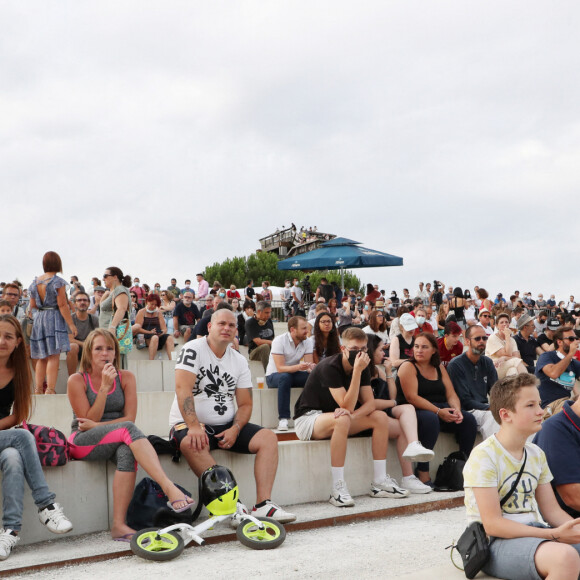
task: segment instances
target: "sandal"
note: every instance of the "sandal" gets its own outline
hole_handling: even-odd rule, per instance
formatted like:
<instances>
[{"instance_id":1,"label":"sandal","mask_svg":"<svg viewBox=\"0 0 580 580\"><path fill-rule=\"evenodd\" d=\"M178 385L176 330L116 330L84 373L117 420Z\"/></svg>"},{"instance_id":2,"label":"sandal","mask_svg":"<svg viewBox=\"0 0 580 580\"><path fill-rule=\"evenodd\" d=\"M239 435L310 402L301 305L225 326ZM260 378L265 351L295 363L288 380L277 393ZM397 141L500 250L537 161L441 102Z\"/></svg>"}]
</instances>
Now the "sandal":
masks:
<instances>
[{"instance_id":1,"label":"sandal","mask_svg":"<svg viewBox=\"0 0 580 580\"><path fill-rule=\"evenodd\" d=\"M181 513L189 509L193 506L194 502L190 497L185 497L172 501L167 501L167 505L173 512L177 513ZM181 508L177 509L173 505L183 502L184 500L187 504ZM191 502L188 501L191 500Z\"/></svg>"},{"instance_id":2,"label":"sandal","mask_svg":"<svg viewBox=\"0 0 580 580\"><path fill-rule=\"evenodd\" d=\"M50 395L56 395L56 393L55 388L48 388L45 390L45 394Z\"/></svg>"}]
</instances>

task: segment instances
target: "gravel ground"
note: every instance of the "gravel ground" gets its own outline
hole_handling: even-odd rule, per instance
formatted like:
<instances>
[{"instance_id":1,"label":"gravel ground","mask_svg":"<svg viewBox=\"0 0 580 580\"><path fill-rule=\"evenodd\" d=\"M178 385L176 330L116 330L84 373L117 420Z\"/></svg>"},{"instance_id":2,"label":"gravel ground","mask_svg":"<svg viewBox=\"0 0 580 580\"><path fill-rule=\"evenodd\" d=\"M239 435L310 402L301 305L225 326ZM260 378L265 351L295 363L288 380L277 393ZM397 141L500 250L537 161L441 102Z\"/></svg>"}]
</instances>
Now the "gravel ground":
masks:
<instances>
[{"instance_id":1,"label":"gravel ground","mask_svg":"<svg viewBox=\"0 0 580 580\"><path fill-rule=\"evenodd\" d=\"M60 580L90 577L117 580L160 578L169 573L183 577L188 573L206 579L237 578L323 578L344 579L377 578L379 573L383 578L394 579L412 576L427 578L464 578L463 574L454 569L449 559L449 551L443 549L459 536L465 525L464 507L410 516L353 523L347 525L290 533L284 544L275 550L263 551L251 550L236 542L186 549L182 555L168 563L150 562L134 556L99 563L63 568L18 576L11 578L41 578L45 580Z\"/></svg>"}]
</instances>

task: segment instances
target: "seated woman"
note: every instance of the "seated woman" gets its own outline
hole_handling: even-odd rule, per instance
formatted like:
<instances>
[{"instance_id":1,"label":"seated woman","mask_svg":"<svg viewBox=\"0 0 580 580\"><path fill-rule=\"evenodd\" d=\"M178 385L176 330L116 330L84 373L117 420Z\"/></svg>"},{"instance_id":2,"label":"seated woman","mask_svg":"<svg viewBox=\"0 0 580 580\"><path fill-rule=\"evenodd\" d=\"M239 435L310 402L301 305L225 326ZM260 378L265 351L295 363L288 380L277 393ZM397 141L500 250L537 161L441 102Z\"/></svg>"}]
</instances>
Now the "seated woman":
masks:
<instances>
[{"instance_id":1,"label":"seated woman","mask_svg":"<svg viewBox=\"0 0 580 580\"><path fill-rule=\"evenodd\" d=\"M386 318L384 312L377 310L373 310L370 315L369 320L369 324L363 328L364 332L370 335L375 335L379 337L383 345L384 355L388 354L388 350L390 342Z\"/></svg>"},{"instance_id":2,"label":"seated woman","mask_svg":"<svg viewBox=\"0 0 580 580\"><path fill-rule=\"evenodd\" d=\"M326 357L331 356L340 352L340 344L339 335L335 319L330 313L323 310L316 317L313 328L313 360L315 364Z\"/></svg>"},{"instance_id":3,"label":"seated woman","mask_svg":"<svg viewBox=\"0 0 580 580\"><path fill-rule=\"evenodd\" d=\"M29 418L32 409L31 372L25 349L21 326L13 315L1 315L0 320L0 419L0 470L2 474L2 486L3 528L0 528L0 560L7 560L13 548L20 539L19 535L22 526L23 498L26 481L30 487L40 521L44 525L53 533L62 534L72 530L73 525L64 514L60 505L55 502L55 494L49 490L39 459L34 437L28 430L13 428Z\"/></svg>"},{"instance_id":4,"label":"seated woman","mask_svg":"<svg viewBox=\"0 0 580 580\"><path fill-rule=\"evenodd\" d=\"M419 481L412 471L412 461L429 461L434 457L434 452L422 446L418 439L416 411L414 407L408 404L398 405L396 399L396 386L392 372L392 366L388 358L384 357L381 339L375 335L368 335L369 370L371 375L371 385L375 399L376 409L383 410L389 418L389 439L397 439L397 451L402 472L401 487L407 489L412 493L423 494L432 492L431 487ZM380 365L384 365L384 370Z\"/></svg>"},{"instance_id":5,"label":"seated woman","mask_svg":"<svg viewBox=\"0 0 580 580\"><path fill-rule=\"evenodd\" d=\"M138 333L144 335L147 346L149 350L149 359L154 361L157 351L161 351L165 345L168 358L171 361L174 344L173 336L167 333L167 328L164 317L160 310L161 298L155 294L149 294L146 299L146 307L138 312L136 317L135 326L138 327Z\"/></svg>"},{"instance_id":6,"label":"seated woman","mask_svg":"<svg viewBox=\"0 0 580 580\"><path fill-rule=\"evenodd\" d=\"M418 326L418 328L413 332L416 337L419 333L428 332L434 335L434 331L429 322L427 322L427 316L425 308L422 305L414 309L415 316L415 320Z\"/></svg>"},{"instance_id":7,"label":"seated woman","mask_svg":"<svg viewBox=\"0 0 580 580\"><path fill-rule=\"evenodd\" d=\"M328 312L328 308L326 304L321 302L317 304L314 310L314 317L307 320L308 328L308 332L307 334L309 338L313 335L315 322L319 314L323 312ZM336 317L330 315L334 318Z\"/></svg>"},{"instance_id":8,"label":"seated woman","mask_svg":"<svg viewBox=\"0 0 580 580\"><path fill-rule=\"evenodd\" d=\"M510 316L506 313L500 313L496 318L496 332L490 335L486 345L485 354L493 360L498 374L499 379L509 376L528 372L522 360L515 341L512 337L509 327L510 323Z\"/></svg>"},{"instance_id":9,"label":"seated woman","mask_svg":"<svg viewBox=\"0 0 580 580\"><path fill-rule=\"evenodd\" d=\"M176 305L173 292L167 290L163 290L160 294L160 303L158 306L164 319L167 330L172 335L174 331L173 326L173 315Z\"/></svg>"},{"instance_id":10,"label":"seated woman","mask_svg":"<svg viewBox=\"0 0 580 580\"><path fill-rule=\"evenodd\" d=\"M86 339L80 364L80 372L72 375L68 381L67 392L74 414L69 442L74 444L71 450L72 458L79 460L113 460L117 467L113 482L113 523L110 531L114 540L129 541L135 531L125 524L126 514L135 485L137 462L159 484L169 499L168 505L176 512L185 511L194 501L184 495L171 481L162 469L156 452L144 434L134 425L137 409L137 397L135 376L131 372L119 369L120 356L118 343L113 335L105 329L94 329Z\"/></svg>"},{"instance_id":11,"label":"seated woman","mask_svg":"<svg viewBox=\"0 0 580 580\"><path fill-rule=\"evenodd\" d=\"M415 338L412 358L400 367L396 380L398 404L411 403L416 409L419 439L425 447L432 450L441 431L454 433L459 444L460 451L469 456L475 441L477 426L474 416L470 413L462 414L460 402L445 368L441 363L437 341L432 333L422 333ZM419 462L417 466L417 475L423 483L431 484L428 462Z\"/></svg>"},{"instance_id":12,"label":"seated woman","mask_svg":"<svg viewBox=\"0 0 580 580\"><path fill-rule=\"evenodd\" d=\"M328 311L336 318L338 314L338 302L336 298L332 298L328 301L327 305L328 307Z\"/></svg>"},{"instance_id":13,"label":"seated woman","mask_svg":"<svg viewBox=\"0 0 580 580\"><path fill-rule=\"evenodd\" d=\"M414 317L408 313L403 313L399 319L399 323L400 333L392 339L389 352L389 357L393 368L398 369L402 363L412 357L413 353L414 339L415 341L414 333L418 326Z\"/></svg>"}]
</instances>

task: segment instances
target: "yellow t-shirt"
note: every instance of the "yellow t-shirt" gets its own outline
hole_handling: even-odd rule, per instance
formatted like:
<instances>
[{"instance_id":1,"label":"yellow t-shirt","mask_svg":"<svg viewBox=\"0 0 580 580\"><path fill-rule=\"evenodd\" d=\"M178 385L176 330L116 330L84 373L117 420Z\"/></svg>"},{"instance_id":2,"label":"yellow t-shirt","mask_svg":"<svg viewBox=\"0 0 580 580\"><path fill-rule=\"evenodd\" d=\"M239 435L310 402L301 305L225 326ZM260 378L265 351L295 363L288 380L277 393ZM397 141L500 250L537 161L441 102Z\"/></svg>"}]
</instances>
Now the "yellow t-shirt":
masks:
<instances>
[{"instance_id":1,"label":"yellow t-shirt","mask_svg":"<svg viewBox=\"0 0 580 580\"><path fill-rule=\"evenodd\" d=\"M504 448L494 435L490 437L473 449L463 471L464 478L465 500L468 522L481 521L479 511L472 488L493 487L497 489L500 501L509 491L522 466L523 458L518 461ZM536 444L526 443L527 459L523 473L516 489L502 508L504 517L526 524L539 520L535 491L538 485L549 483L553 478L548 466L544 452Z\"/></svg>"}]
</instances>

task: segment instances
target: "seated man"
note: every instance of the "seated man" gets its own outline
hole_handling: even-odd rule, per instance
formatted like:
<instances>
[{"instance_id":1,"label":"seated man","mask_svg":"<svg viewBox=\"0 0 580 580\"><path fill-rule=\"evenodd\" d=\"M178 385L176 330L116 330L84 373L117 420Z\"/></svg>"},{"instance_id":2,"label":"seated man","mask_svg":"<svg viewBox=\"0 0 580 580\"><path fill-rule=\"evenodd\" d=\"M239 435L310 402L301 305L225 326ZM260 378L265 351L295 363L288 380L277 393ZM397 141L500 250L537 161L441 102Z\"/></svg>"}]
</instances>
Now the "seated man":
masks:
<instances>
[{"instance_id":1,"label":"seated man","mask_svg":"<svg viewBox=\"0 0 580 580\"><path fill-rule=\"evenodd\" d=\"M2 295L2 299L8 302L11 306L13 310L12 313L18 320L21 324L26 314L25 308L19 305L21 293L19 286L15 283L9 283L5 285Z\"/></svg>"},{"instance_id":2,"label":"seated man","mask_svg":"<svg viewBox=\"0 0 580 580\"><path fill-rule=\"evenodd\" d=\"M499 430L499 425L492 416L488 399L488 395L493 384L499 379L493 361L488 357L484 355L487 339L485 329L478 325L474 325L467 328L466 333L466 351L448 364L447 370L456 392L461 402L462 409L472 414L476 420L479 431L485 439Z\"/></svg>"},{"instance_id":3,"label":"seated man","mask_svg":"<svg viewBox=\"0 0 580 580\"><path fill-rule=\"evenodd\" d=\"M540 380L539 388L542 408L544 408L550 403L558 399L571 396L572 392L578 394L574 384L580 376L580 362L575 359L575 354L578 349L579 344L577 336L571 326L563 326L554 332L554 343L555 351L545 352L539 357L535 374Z\"/></svg>"},{"instance_id":4,"label":"seated man","mask_svg":"<svg viewBox=\"0 0 580 580\"><path fill-rule=\"evenodd\" d=\"M519 331L514 337L519 353L520 352L521 358L526 366L529 373L534 374L536 358L538 354L538 344L536 338L534 337L535 327L535 318L529 315L524 313L518 321L518 329Z\"/></svg>"},{"instance_id":5,"label":"seated man","mask_svg":"<svg viewBox=\"0 0 580 580\"><path fill-rule=\"evenodd\" d=\"M271 350L271 346L274 338L274 327L271 319L271 306L269 302L263 301L257 301L255 316L247 320L245 324L245 334L248 342L249 360L258 360L262 362L265 372L267 368Z\"/></svg>"},{"instance_id":6,"label":"seated man","mask_svg":"<svg viewBox=\"0 0 580 580\"><path fill-rule=\"evenodd\" d=\"M99 327L99 321L97 316L88 313L90 301L88 294L84 292L77 291L73 299L75 308L75 312L72 316L72 318L77 330L76 336L69 335L70 349L66 357L67 370L69 376L76 373L77 365L81 358L84 342L87 337L94 329Z\"/></svg>"},{"instance_id":7,"label":"seated man","mask_svg":"<svg viewBox=\"0 0 580 580\"><path fill-rule=\"evenodd\" d=\"M446 367L452 359L462 354L463 352L463 345L460 341L462 333L462 328L455 322L451 321L446 323L444 329L444 336L437 340L438 344L441 363Z\"/></svg>"},{"instance_id":8,"label":"seated man","mask_svg":"<svg viewBox=\"0 0 580 580\"><path fill-rule=\"evenodd\" d=\"M580 398L575 402L571 400L564 403L561 411L542 424L542 429L536 435L533 442L544 451L551 472L554 478L552 484L560 506L574 518L580 518Z\"/></svg>"},{"instance_id":9,"label":"seated man","mask_svg":"<svg viewBox=\"0 0 580 580\"><path fill-rule=\"evenodd\" d=\"M197 477L216 463L210 452L216 449L256 455L254 467L257 502L252 511L252 515L271 517L283 523L295 520L296 516L284 510L270 500L278 463L278 445L276 435L271 431L249 422L252 411L252 382L247 360L230 346L236 335L236 318L231 310L224 308L213 313L209 327L209 335L189 342L181 350L176 365L176 394L169 417L172 436L176 434L180 442L180 450ZM232 525L237 525L248 510L240 503L237 517L232 518Z\"/></svg>"},{"instance_id":10,"label":"seated man","mask_svg":"<svg viewBox=\"0 0 580 580\"><path fill-rule=\"evenodd\" d=\"M557 318L550 318L547 323L546 327L542 333L538 337L538 354L540 355L545 352L549 352L555 350L554 343L554 332L560 328L561 324Z\"/></svg>"},{"instance_id":11,"label":"seated man","mask_svg":"<svg viewBox=\"0 0 580 580\"><path fill-rule=\"evenodd\" d=\"M266 373L266 380L268 388L278 388L278 409L279 421L278 430L287 432L290 416L290 399L292 387L303 387L313 366L313 342L307 337L308 329L307 321L302 316L293 316L288 322L288 332L276 337L273 341Z\"/></svg>"},{"instance_id":12,"label":"seated man","mask_svg":"<svg viewBox=\"0 0 580 580\"><path fill-rule=\"evenodd\" d=\"M185 289L182 302L178 303L174 310L173 316L174 322L174 337L184 336L184 342L188 342L190 339L195 326L201 317L198 309L194 302L194 295L192 291Z\"/></svg>"},{"instance_id":13,"label":"seated man","mask_svg":"<svg viewBox=\"0 0 580 580\"><path fill-rule=\"evenodd\" d=\"M395 498L406 497L409 493L387 474L386 461L388 442L388 418L386 413L376 409L368 366L370 361L367 351L367 336L360 328L348 328L343 332L341 352L324 359L313 369L296 404L294 417L297 436L302 440L315 440L330 439L331 467L333 486L329 501L333 505L339 507L353 506L354 502L348 491L344 477L344 467L349 436L368 430L372 430L372 448L374 477L370 487L370 496L380 498L386 497Z\"/></svg>"}]
</instances>

